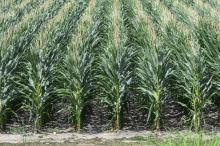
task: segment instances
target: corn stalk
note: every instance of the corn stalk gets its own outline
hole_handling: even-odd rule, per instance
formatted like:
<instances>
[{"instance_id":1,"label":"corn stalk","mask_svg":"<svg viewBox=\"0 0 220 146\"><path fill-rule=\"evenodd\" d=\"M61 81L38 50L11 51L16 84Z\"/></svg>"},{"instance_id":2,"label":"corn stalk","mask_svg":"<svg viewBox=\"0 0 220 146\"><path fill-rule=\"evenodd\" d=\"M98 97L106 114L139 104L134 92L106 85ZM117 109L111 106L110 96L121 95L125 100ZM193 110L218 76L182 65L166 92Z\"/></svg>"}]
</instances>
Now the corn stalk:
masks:
<instances>
[{"instance_id":1,"label":"corn stalk","mask_svg":"<svg viewBox=\"0 0 220 146\"><path fill-rule=\"evenodd\" d=\"M30 111L30 120L34 120L34 125L35 131L40 130L46 121L46 117L48 118L50 112L50 108L53 101L52 94L54 94L54 89L53 89L55 85L53 76L55 71L56 65L60 60L61 50L61 46L64 49L67 44L67 40L70 38L70 34L71 30L70 30L79 18L78 12L82 12L85 7L85 5L82 7L78 5L75 9L71 10L71 8L66 18L61 21L60 23L56 23L56 27L46 34L44 34L42 38L39 37L40 41L36 40L38 42L33 42L30 49L25 52L24 61L25 66L24 70L28 72L28 74L25 74L21 77L27 82L22 82L20 83L22 95L26 98L26 102L24 103L24 107ZM45 37L45 35L47 40L43 40ZM64 13L59 13L62 15ZM69 30L69 33L66 31ZM57 5L59 6L59 2ZM53 42L53 44L50 43Z\"/></svg>"},{"instance_id":2,"label":"corn stalk","mask_svg":"<svg viewBox=\"0 0 220 146\"><path fill-rule=\"evenodd\" d=\"M25 101L22 108L26 109L30 111L30 120L33 120L34 124L35 131L37 131L41 129L46 120L49 116L50 104L51 106L53 99L52 101L51 95L53 92L53 78L52 78L54 73L55 63L59 58L56 51L50 50L52 51L48 51L41 49L37 50L39 51L30 51L27 60L23 63L26 73L21 76L20 88L20 92L25 99L24 101Z\"/></svg>"},{"instance_id":3,"label":"corn stalk","mask_svg":"<svg viewBox=\"0 0 220 146\"><path fill-rule=\"evenodd\" d=\"M213 77L212 83L213 85L211 92L213 92L214 96L213 95L214 103L218 106L220 105L220 101L218 98L220 94L219 92L220 86L219 87L220 77L219 79L220 68L219 63L220 59L218 53L219 55L220 47L220 28L218 25L218 21L214 22L209 20L210 19L203 20L205 19L201 19L197 28L196 29L196 34L198 41L199 45L204 49L207 62L208 71Z\"/></svg>"},{"instance_id":4,"label":"corn stalk","mask_svg":"<svg viewBox=\"0 0 220 146\"><path fill-rule=\"evenodd\" d=\"M189 111L190 115L191 126L190 127L196 131L200 131L202 124L202 117L203 111L205 107L209 102L212 95L209 90L212 88L212 75L208 74L208 69L207 62L205 56L205 51L199 45L197 40L194 35L183 34L182 29L174 24L170 24L167 28L167 32L166 38L166 42L169 47L174 49L174 53L175 75L177 86L176 92L179 99L179 104L186 108ZM173 34L173 36L178 36L180 37L173 38L168 34ZM174 44L174 41L179 42ZM173 41L173 43L170 42Z\"/></svg>"},{"instance_id":5,"label":"corn stalk","mask_svg":"<svg viewBox=\"0 0 220 146\"><path fill-rule=\"evenodd\" d=\"M92 69L92 64L94 61L94 55L90 52L92 45L93 40L92 39L91 26L91 22L92 12L95 6L96 1L90 1L89 5L86 10L80 22L83 26L79 26L75 35L73 35L73 39L68 46L67 53L61 63L58 69L58 74L57 72L56 78L60 85L61 86L57 86L56 93L64 100L66 105L65 108L70 115L73 120L74 118L75 129L78 133L81 130L82 120L81 121L82 116L82 112L89 102L92 96L92 91L94 90L93 83L94 77ZM77 40L74 38L77 37Z\"/></svg>"},{"instance_id":6,"label":"corn stalk","mask_svg":"<svg viewBox=\"0 0 220 146\"><path fill-rule=\"evenodd\" d=\"M12 47L7 50L3 50L5 49L0 50L0 129L3 130L10 114L13 114L14 112L15 107L19 106L19 104L15 105L13 104L20 99L16 97L17 90L14 85L16 85L17 80L16 76L16 72L18 67L18 61L20 57L20 54L16 54Z\"/></svg>"},{"instance_id":7,"label":"corn stalk","mask_svg":"<svg viewBox=\"0 0 220 146\"><path fill-rule=\"evenodd\" d=\"M150 45L145 46L139 56L137 64L138 64L137 71L137 73L139 84L138 88L143 98L143 103L148 110L148 116L147 121L151 120L153 116L153 129L159 130L161 127L162 106L167 97L168 97L169 93L167 88L169 79L173 73L172 65L171 67L170 64L170 51L165 48L161 47L157 47L152 44Z\"/></svg>"},{"instance_id":8,"label":"corn stalk","mask_svg":"<svg viewBox=\"0 0 220 146\"><path fill-rule=\"evenodd\" d=\"M120 7L120 1L114 1L107 2L106 0L103 4L102 12L106 13L102 15L110 14L111 18L104 17L102 23L107 27L109 31L103 31L105 38L104 38L107 43L103 45L102 53L99 53L97 61L97 84L99 91L99 95L102 102L108 105L112 113L112 126L114 130L119 130L121 127L122 114L123 106L125 103L128 92L129 85L131 84L131 60L133 53L129 49L124 47L124 40L120 40L122 39L120 32L121 32L121 28ZM114 5L113 10L112 10L112 4ZM113 13L110 13L111 9ZM103 17L98 17L101 18Z\"/></svg>"},{"instance_id":9,"label":"corn stalk","mask_svg":"<svg viewBox=\"0 0 220 146\"><path fill-rule=\"evenodd\" d=\"M58 87L57 91L58 95L64 98L67 102L65 107L74 119L75 129L76 131L80 131L81 127L81 113L88 103L90 98L91 98L92 89L95 89L92 85L93 78L92 73L91 65L93 61L92 56L92 55L87 52L86 52L84 48L76 48L80 50L69 50L68 53L64 59L63 63L60 66L57 78L60 81L62 86Z\"/></svg>"}]
</instances>

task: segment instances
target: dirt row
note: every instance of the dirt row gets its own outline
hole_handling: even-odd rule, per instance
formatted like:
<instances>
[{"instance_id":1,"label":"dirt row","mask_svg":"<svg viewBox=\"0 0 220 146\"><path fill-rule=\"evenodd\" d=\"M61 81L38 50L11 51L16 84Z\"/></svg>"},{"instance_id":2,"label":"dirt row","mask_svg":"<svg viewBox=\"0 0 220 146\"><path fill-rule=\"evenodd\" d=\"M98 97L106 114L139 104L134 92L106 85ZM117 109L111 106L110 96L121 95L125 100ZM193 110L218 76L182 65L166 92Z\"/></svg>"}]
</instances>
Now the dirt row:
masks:
<instances>
[{"instance_id":1,"label":"dirt row","mask_svg":"<svg viewBox=\"0 0 220 146\"><path fill-rule=\"evenodd\" d=\"M93 100L89 106L83 111L82 124L82 132L95 133L103 132L107 130L111 130L111 113L107 106L101 103L97 100ZM131 96L128 101L124 106L122 118L122 130L150 130L151 128L149 124L147 124L147 114L146 110L139 108L141 104L139 102L137 98ZM180 130L189 129L187 118L187 114L182 107L175 103L174 101L168 100L169 102L165 103L163 109L163 119L162 123L163 127L162 130L172 130L170 129ZM73 127L71 119L67 117L69 117L68 113L62 112L62 107L58 102L54 104L52 111L54 111L53 115L51 115L51 119L46 123L42 130L44 132L51 132L55 129L60 130L65 130ZM33 128L31 122L27 113L22 112L18 114L19 119L15 117L12 117L4 132L0 133L6 133L33 132ZM209 105L204 112L204 120L203 125L204 129L211 130L215 129L216 130L220 129L220 115L217 107L213 105Z\"/></svg>"}]
</instances>

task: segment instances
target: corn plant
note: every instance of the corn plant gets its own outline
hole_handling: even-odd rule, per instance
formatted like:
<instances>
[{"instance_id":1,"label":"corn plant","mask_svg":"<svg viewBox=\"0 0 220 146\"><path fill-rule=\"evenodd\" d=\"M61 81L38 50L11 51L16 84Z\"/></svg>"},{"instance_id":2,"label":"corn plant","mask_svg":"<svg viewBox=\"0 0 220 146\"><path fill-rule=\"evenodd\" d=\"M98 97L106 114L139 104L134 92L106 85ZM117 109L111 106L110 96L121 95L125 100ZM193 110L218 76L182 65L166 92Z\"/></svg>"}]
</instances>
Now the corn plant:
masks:
<instances>
[{"instance_id":1,"label":"corn plant","mask_svg":"<svg viewBox=\"0 0 220 146\"><path fill-rule=\"evenodd\" d=\"M43 24L38 22L40 21L37 19L33 19L36 21L31 21L32 25L27 25L29 26L24 25L24 27L17 29L19 33L16 34L8 40L3 41L2 46L0 47L4 48L1 50L9 51L11 47L12 49L13 47L13 53L18 55L18 54L26 56L23 53L28 45L29 45L34 35L32 34L38 30L38 28ZM18 94L20 97L24 97L22 96L27 94L22 91L27 89L25 88L19 88L22 87L25 79L22 77L20 76L23 76L23 71L19 71L18 79L18 83L14 83L10 86L18 86L19 90L20 89L17 94ZM50 9L41 14L42 18L40 19L43 20L50 19L45 14L51 11L52 14L54 14L55 10L61 5L56 5L58 6L53 8L52 11ZM16 55L14 59L17 61L17 65L18 63L20 64L18 68L23 68L23 63L20 62L21 60L16 59ZM6 68L8 68L12 67L13 69L13 65ZM14 61L9 61L9 63L12 63ZM6 58L11 59L13 58L9 58L5 56ZM14 92L13 89L11 93L13 93ZM19 37L21 36L26 36L24 37ZM13 54L10 56L13 57ZM22 98L22 102L24 99ZM8 110L11 108L7 108ZM21 57L20 55L19 59ZM4 103L6 101L5 99ZM10 101L9 99L8 101ZM6 107L5 105L4 107Z\"/></svg>"},{"instance_id":2,"label":"corn plant","mask_svg":"<svg viewBox=\"0 0 220 146\"><path fill-rule=\"evenodd\" d=\"M191 27L195 26L193 25L193 21L190 20L194 18L191 17L197 17L195 16L191 16L190 12L189 14L190 10L189 9L189 13L187 10L186 12L184 8L185 8L187 7L183 7L183 3L182 3L178 1L167 0L163 0L164 3L169 9L173 15L175 15L177 19L178 20L182 22Z\"/></svg>"},{"instance_id":3,"label":"corn plant","mask_svg":"<svg viewBox=\"0 0 220 146\"><path fill-rule=\"evenodd\" d=\"M70 19L68 18L72 17L69 15L73 14L73 10L71 10L75 8L75 3L73 2L68 2L61 6L59 10L53 18L51 19L44 25L43 26L37 34L35 39L31 42L30 46L35 49L40 48L54 47L61 41L55 40L58 38L64 36L61 34L63 34L65 30L61 30L63 27L66 28L66 24L64 23L69 23ZM64 18L62 17L67 16ZM51 43L52 42L54 43Z\"/></svg>"},{"instance_id":4,"label":"corn plant","mask_svg":"<svg viewBox=\"0 0 220 146\"><path fill-rule=\"evenodd\" d=\"M43 37L40 37L38 41L33 42L33 44L30 49L30 51L26 52L25 56L26 60L26 69L28 74L24 76L24 79L28 79L28 83L23 83L24 89L23 94L26 98L26 102L24 106L26 109L30 110L31 115L31 119L34 120L34 126L36 131L41 129L45 122L46 122L46 118L50 113L51 102L55 100L50 96L54 93L53 86L55 85L53 76L55 69L56 64L60 61L61 49L64 49L68 42L67 40L70 38L70 33L73 26L77 21L81 15L77 12L81 12L84 10L87 3L83 3L83 5L76 7L76 11L71 9L65 10L58 14L60 20L60 15L63 15L65 11L69 11L68 16L59 23L55 24L57 28L50 29L52 30L46 34L43 33ZM74 6L74 2L70 7L70 8ZM46 38L48 40L43 40L42 38ZM40 34L42 35L42 31Z\"/></svg>"},{"instance_id":5,"label":"corn plant","mask_svg":"<svg viewBox=\"0 0 220 146\"><path fill-rule=\"evenodd\" d=\"M219 31L220 29L217 22L210 21L209 19L203 20L202 19L199 21L199 25L198 25L196 30L196 34L200 47L204 49L206 58L208 63L209 73L213 75L213 81L212 79L213 87L212 92L216 93L215 94L213 98L214 98L214 100L215 104L219 105L220 103L219 98L218 100L219 94L219 88L220 90L219 83L219 78L220 68L219 63L220 59L218 53L219 55L220 47L220 35Z\"/></svg>"},{"instance_id":6,"label":"corn plant","mask_svg":"<svg viewBox=\"0 0 220 146\"><path fill-rule=\"evenodd\" d=\"M216 0L201 0L205 3L207 3L212 6L212 7L217 9L218 7L218 11L220 7L220 3Z\"/></svg>"},{"instance_id":7,"label":"corn plant","mask_svg":"<svg viewBox=\"0 0 220 146\"><path fill-rule=\"evenodd\" d=\"M88 5L89 0L79 0L81 1L76 1L76 7L71 12L66 15L64 19L64 23L57 28L56 29L53 33L59 34L55 37L54 41L59 43L58 47L62 48L61 49L65 49L67 47L68 43L69 42L75 27L77 26L78 22L79 21L81 17ZM66 50L62 50L64 51Z\"/></svg>"},{"instance_id":8,"label":"corn plant","mask_svg":"<svg viewBox=\"0 0 220 146\"><path fill-rule=\"evenodd\" d=\"M148 116L147 120L148 122L152 116L153 118L153 129L159 130L161 127L162 106L164 102L168 96L168 89L167 89L169 78L173 73L172 65L171 67L170 64L170 51L165 48L161 47L157 47L152 44L151 45L145 46L139 56L137 64L138 64L137 70L137 74L139 82L138 81L139 84L138 89L140 90L142 98L143 98L143 103L148 110Z\"/></svg>"},{"instance_id":9,"label":"corn plant","mask_svg":"<svg viewBox=\"0 0 220 146\"><path fill-rule=\"evenodd\" d=\"M89 32L89 26L92 22L92 9L95 7L96 1L90 1L90 2L84 14L81 19L80 24L76 33L77 34L73 33L73 38L68 46L67 54L65 56L61 64L58 69L56 78L59 83L62 86L58 86L56 91L59 96L64 100L65 106L66 111L70 114L74 122L76 131L80 131L82 123L81 116L84 109L86 107L90 100L93 87L91 85L93 81L92 68L92 64L94 60L92 55L89 51L89 40L91 32ZM89 20L88 23L86 26L86 20Z\"/></svg>"},{"instance_id":10,"label":"corn plant","mask_svg":"<svg viewBox=\"0 0 220 146\"><path fill-rule=\"evenodd\" d=\"M127 43L133 42L131 46L133 45L133 50L136 54L134 59L133 57L135 69L134 76L136 79L133 83L133 87L138 89L137 95L142 102L142 106L148 110L148 116L147 121L154 119L153 120L153 129L160 129L161 122L162 106L163 101L165 98L165 87L166 81L171 71L168 66L169 54L164 49L160 49L160 47L156 47L155 40L152 39L155 37L154 27L147 26L150 20L145 17L143 13L140 9L136 11L142 18L137 18L134 13L128 13L136 6L137 9L137 2L133 4L130 0L129 2L124 3L124 13L128 15L123 16L126 18L128 16L127 20L130 20L130 26L125 23L127 28L131 32L133 32L133 34L128 33L128 37L131 37L131 39L135 39L135 41L131 41ZM157 91L158 95L153 93ZM155 21L156 24L159 21ZM167 74L165 77L165 72Z\"/></svg>"},{"instance_id":11,"label":"corn plant","mask_svg":"<svg viewBox=\"0 0 220 146\"><path fill-rule=\"evenodd\" d=\"M99 88L104 86L105 85L101 85L99 81L100 81L100 78L98 77L100 73L100 62L101 64L100 58L100 54L103 54L104 51L109 42L110 37L109 39L110 34L111 36L113 35L108 32L111 30L110 26L111 26L109 17L108 17L110 14L110 10L112 1L106 1L100 0L102 1L97 1L97 9L95 10L95 14L93 17L93 23L91 29L90 27L89 36L90 36L88 42L90 42L90 46L88 51L94 54L94 60L92 64L93 72L93 76L96 78L94 79L95 85L95 91L97 95L97 96L93 98L97 98L99 101L104 102L103 97L102 95L105 94L101 88ZM110 104L109 107L111 106Z\"/></svg>"},{"instance_id":12,"label":"corn plant","mask_svg":"<svg viewBox=\"0 0 220 146\"><path fill-rule=\"evenodd\" d=\"M186 92L182 94L185 98L189 98L189 106L187 106L191 113L191 122L192 120L191 127L196 131L200 130L202 125L202 113L205 107L209 101L211 97L210 88L211 90L212 84L212 76L210 76L207 72L207 64L205 60L204 56L202 56L202 52L198 54L193 54L193 52L188 52L178 59L178 66L177 71L178 69L177 76L179 77L180 81L179 83L182 89L182 90Z\"/></svg>"},{"instance_id":13,"label":"corn plant","mask_svg":"<svg viewBox=\"0 0 220 146\"><path fill-rule=\"evenodd\" d=\"M43 23L39 23L39 19L40 17L45 18L47 17L43 17L41 16L46 14L45 11L49 9L50 10L49 8L52 7L55 2L51 1L47 1L49 2L46 2L38 9L32 12L25 17L24 20L20 21L21 22L15 25L17 26L12 26L5 31L4 34L1 35L1 39L0 42L1 47L7 47L8 44L13 44L15 41L20 39L21 42L22 37L21 39L22 33L25 37L27 34L26 35L28 28L31 28L37 30L35 29L39 27L36 26L36 20L38 25L40 25ZM32 25L29 24L32 22ZM19 43L15 43L16 44L21 44ZM36 17L33 17L34 16Z\"/></svg>"},{"instance_id":14,"label":"corn plant","mask_svg":"<svg viewBox=\"0 0 220 146\"><path fill-rule=\"evenodd\" d=\"M160 12L158 10L157 6L155 6L155 4L151 1L149 1L141 0L141 2L143 6L144 9L147 13L148 14L152 17L152 21L155 23L159 23L160 20L159 15L160 17Z\"/></svg>"},{"instance_id":15,"label":"corn plant","mask_svg":"<svg viewBox=\"0 0 220 146\"><path fill-rule=\"evenodd\" d=\"M190 6L197 11L200 16L209 18L218 19L219 19L218 14L217 15L216 17L215 15L215 11L214 13L212 12L216 10L212 8L210 8L206 6L205 5L202 1L194 1Z\"/></svg>"},{"instance_id":16,"label":"corn plant","mask_svg":"<svg viewBox=\"0 0 220 146\"><path fill-rule=\"evenodd\" d=\"M10 114L14 114L13 108L14 110L17 105L14 105L16 102L18 98L16 98L16 88L13 86L15 85L17 80L16 77L16 73L20 56L19 54L15 54L15 52L13 48L11 47L6 50L0 50L0 129L3 129L7 121Z\"/></svg>"},{"instance_id":17,"label":"corn plant","mask_svg":"<svg viewBox=\"0 0 220 146\"><path fill-rule=\"evenodd\" d=\"M6 14L10 12L12 10L13 12L14 5L20 5L18 7L23 3L19 0L18 1L16 0L9 0L5 1L7 0L2 0L1 3L0 7L0 11L2 14Z\"/></svg>"},{"instance_id":18,"label":"corn plant","mask_svg":"<svg viewBox=\"0 0 220 146\"><path fill-rule=\"evenodd\" d=\"M117 130L121 128L121 120L122 108L126 100L127 95L129 92L129 86L131 83L132 78L131 65L131 61L133 53L127 49L125 48L106 48L104 53L100 56L99 71L100 69L99 76L98 74L99 80L100 88L102 92L101 97L102 95L102 101L106 103L110 106L112 113L112 118L114 121L114 126L112 127Z\"/></svg>"},{"instance_id":19,"label":"corn plant","mask_svg":"<svg viewBox=\"0 0 220 146\"><path fill-rule=\"evenodd\" d=\"M100 47L101 51L97 56L98 59L96 60L97 64L96 69L97 78L96 80L98 92L102 102L107 104L111 112L112 126L114 130L119 130L121 127L122 113L122 109L125 104L128 92L129 85L131 84L131 77L132 79L131 70L131 59L133 55L132 51L127 48L121 46L124 46L124 42L121 38L121 32L119 24L121 24L120 11L119 1L110 2L104 1L100 13L99 17L102 22L102 26L104 26L104 31L100 32L101 39L100 40L104 39L105 43L102 43L103 47ZM111 14L111 3L113 3L113 5L117 5L117 10L112 10L114 13ZM106 14L110 14L111 17L106 17ZM112 15L117 16L117 18L113 18ZM117 28L113 27L116 25ZM116 7L113 8L116 9Z\"/></svg>"},{"instance_id":20,"label":"corn plant","mask_svg":"<svg viewBox=\"0 0 220 146\"><path fill-rule=\"evenodd\" d=\"M46 120L49 116L50 105L51 105L53 100L51 95L53 92L53 81L54 81L53 77L55 65L54 66L55 63L59 58L57 54L59 53L53 50L49 51L48 51L41 49L33 51L32 49L30 52L24 63L24 69L26 73L21 76L21 78L22 82L18 85L20 85L20 93L24 99L24 102L22 108L27 109L30 113L30 120L33 120L34 124L34 129L35 131L40 130L46 121Z\"/></svg>"},{"instance_id":21,"label":"corn plant","mask_svg":"<svg viewBox=\"0 0 220 146\"><path fill-rule=\"evenodd\" d=\"M89 53L91 40L91 31L85 30L85 34L79 34L82 32L79 32L78 36L73 36L73 40L71 40L65 55L60 64L57 70L56 79L60 86L57 86L56 93L58 94L65 104L65 110L70 114L74 124L74 129L79 132L81 130L82 122L81 117L82 119L82 112L89 102L91 97L92 89L94 89L91 84L93 80L92 71L91 67L93 62L93 58L92 53ZM71 15L76 15L75 20L70 19L74 23L67 22L72 26L68 27L74 28L72 27L78 23L76 23L81 15L82 11L84 11L89 1L84 2L84 7L79 6L75 12ZM74 42L76 37L81 37L77 42ZM63 27L63 30L66 31L66 27Z\"/></svg>"},{"instance_id":22,"label":"corn plant","mask_svg":"<svg viewBox=\"0 0 220 146\"><path fill-rule=\"evenodd\" d=\"M68 50L68 54L65 57L63 62L60 66L57 77L58 81L62 81L61 84L63 86L59 86L57 90L58 95L62 97L63 99L67 101L65 107L72 117L74 117L75 130L78 131L81 129L82 122L81 124L82 112L83 110L89 102L89 100L91 97L92 89L94 89L93 85L92 84L93 78L91 66L93 61L93 58L91 54L84 48L72 48Z\"/></svg>"},{"instance_id":23,"label":"corn plant","mask_svg":"<svg viewBox=\"0 0 220 146\"><path fill-rule=\"evenodd\" d=\"M205 51L198 45L197 41L194 37L194 35L190 36L182 32L180 27L171 24L167 28L167 35L166 42L169 47L174 49L174 59L176 84L174 87L179 98L179 104L186 108L189 112L189 116L191 123L191 129L197 131L201 129L202 123L203 111L205 107L209 102L212 95L210 91L212 87L212 75L207 73L208 68L206 60L204 54ZM170 35L172 33L174 38ZM174 37L175 36L180 36L178 37Z\"/></svg>"},{"instance_id":24,"label":"corn plant","mask_svg":"<svg viewBox=\"0 0 220 146\"><path fill-rule=\"evenodd\" d=\"M31 18L27 18L29 21L21 23L18 23L16 26L18 27L8 29L9 33L5 32L5 37L3 34L2 37L4 36L4 38L0 39L0 45L2 48L6 48L10 46L10 45L16 48L15 51L22 52L29 49L30 47L30 45L33 40L35 35L34 34L38 32L40 28L43 24L42 22L50 19L49 15L52 16L54 16L55 15L57 10L60 8L63 3L64 2L58 2L48 1L50 2L45 2L44 7L42 5L41 9L35 12L35 11L30 14L31 16ZM37 17L33 17L34 14Z\"/></svg>"},{"instance_id":25,"label":"corn plant","mask_svg":"<svg viewBox=\"0 0 220 146\"><path fill-rule=\"evenodd\" d=\"M24 18L26 14L27 14L31 11L38 8L39 4L42 4L43 0L39 1L33 0L35 1L26 0L25 2L21 4L22 5L17 8L14 8L14 11L11 13L10 11L9 15L3 16L0 20L2 27L1 25L0 33L4 31L13 25L15 25Z\"/></svg>"}]
</instances>

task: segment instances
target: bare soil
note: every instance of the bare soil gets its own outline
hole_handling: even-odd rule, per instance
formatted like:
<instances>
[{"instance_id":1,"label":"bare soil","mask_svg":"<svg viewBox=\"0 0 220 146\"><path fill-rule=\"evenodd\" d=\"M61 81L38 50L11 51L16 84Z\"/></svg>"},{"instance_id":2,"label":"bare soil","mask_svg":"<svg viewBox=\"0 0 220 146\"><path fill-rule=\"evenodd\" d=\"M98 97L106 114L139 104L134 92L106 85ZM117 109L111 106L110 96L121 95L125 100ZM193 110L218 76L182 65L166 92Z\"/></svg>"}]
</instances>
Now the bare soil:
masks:
<instances>
[{"instance_id":1,"label":"bare soil","mask_svg":"<svg viewBox=\"0 0 220 146\"><path fill-rule=\"evenodd\" d=\"M97 140L104 141L122 139L129 139L135 137L145 137L150 134L150 132L144 131L122 131L114 132L109 131L105 132L93 134L91 133L55 133L57 132L52 133L33 134L0 134L0 143L27 143L31 142L32 143L36 142L49 143L54 143L73 142L86 141L95 139Z\"/></svg>"},{"instance_id":2,"label":"bare soil","mask_svg":"<svg viewBox=\"0 0 220 146\"><path fill-rule=\"evenodd\" d=\"M196 136L196 133L191 132L186 130L184 131L173 131L168 132L158 131L134 131L125 130L121 131L109 131L98 133L81 133L69 132L61 131L50 133L46 133L36 134L32 133L20 134L0 134L0 144L7 144L5 143L12 144L33 143L47 143L45 144L54 143L66 143L83 144L94 143L98 144L102 144L106 142L118 142L129 143L142 142L146 142L155 139L158 141L162 141L171 138L173 138L181 136L189 136L190 134L190 137ZM220 137L220 133L218 132L204 132L204 139L207 140L212 136L214 135Z\"/></svg>"}]
</instances>

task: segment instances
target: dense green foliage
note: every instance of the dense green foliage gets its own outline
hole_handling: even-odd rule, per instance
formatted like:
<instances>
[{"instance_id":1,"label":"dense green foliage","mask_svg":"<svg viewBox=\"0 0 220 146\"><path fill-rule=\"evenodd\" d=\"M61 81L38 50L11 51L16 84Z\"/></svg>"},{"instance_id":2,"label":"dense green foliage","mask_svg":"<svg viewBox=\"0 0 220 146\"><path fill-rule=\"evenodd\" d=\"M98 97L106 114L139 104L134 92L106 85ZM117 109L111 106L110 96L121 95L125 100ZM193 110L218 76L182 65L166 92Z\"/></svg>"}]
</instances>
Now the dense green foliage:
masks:
<instances>
[{"instance_id":1,"label":"dense green foliage","mask_svg":"<svg viewBox=\"0 0 220 146\"><path fill-rule=\"evenodd\" d=\"M11 114L16 116L18 110L28 111L35 130L40 130L48 120L52 112L51 108L54 102L59 101L65 110L70 116L77 132L82 128L82 112L90 102L96 99L108 106L111 112L111 121L113 129L122 129L123 110L126 105L128 97L137 98L141 103L138 109L143 107L148 113L145 118L153 128L159 130L162 126L162 116L164 104L169 100L174 101L185 109L191 129L200 130L203 124L204 110L208 104L213 103L220 106L220 30L220 3L216 0L186 0L182 1L176 0L108 0L48 0L44 1L28 0L23 0L19 2L9 1L1 3L0 8L0 128L3 129Z\"/></svg>"}]
</instances>

